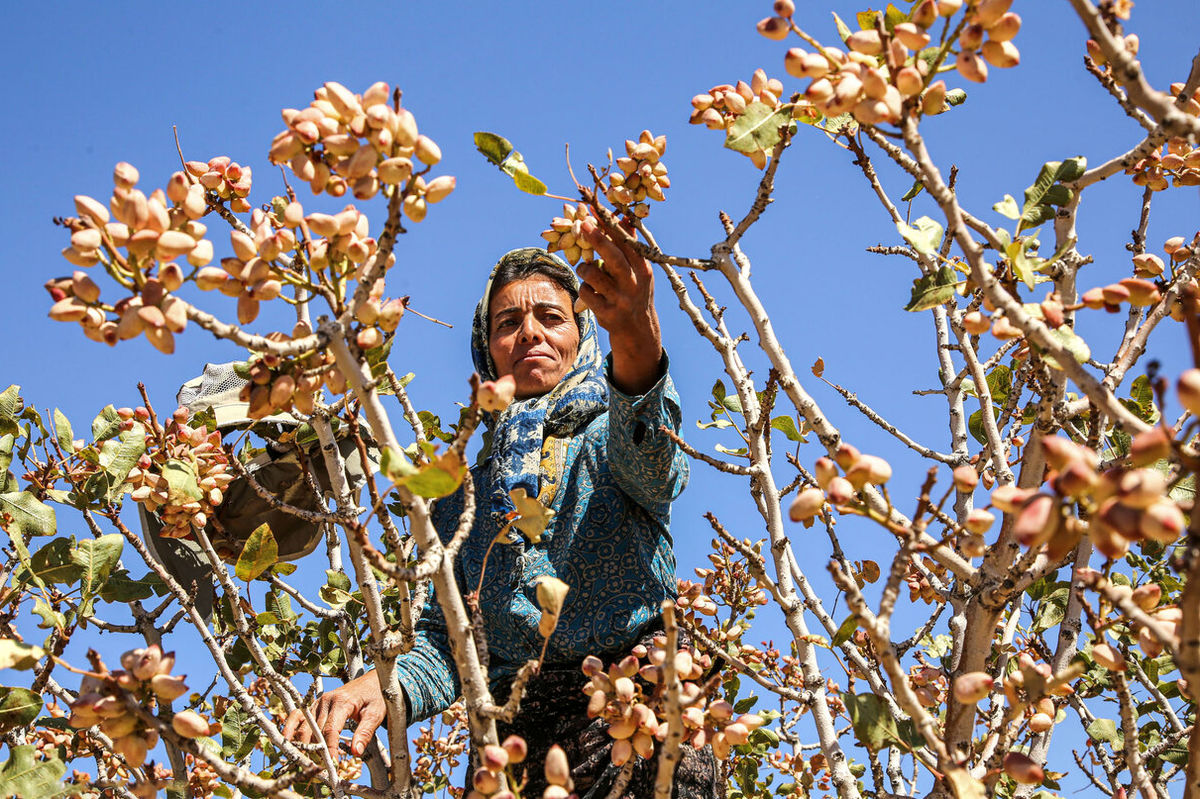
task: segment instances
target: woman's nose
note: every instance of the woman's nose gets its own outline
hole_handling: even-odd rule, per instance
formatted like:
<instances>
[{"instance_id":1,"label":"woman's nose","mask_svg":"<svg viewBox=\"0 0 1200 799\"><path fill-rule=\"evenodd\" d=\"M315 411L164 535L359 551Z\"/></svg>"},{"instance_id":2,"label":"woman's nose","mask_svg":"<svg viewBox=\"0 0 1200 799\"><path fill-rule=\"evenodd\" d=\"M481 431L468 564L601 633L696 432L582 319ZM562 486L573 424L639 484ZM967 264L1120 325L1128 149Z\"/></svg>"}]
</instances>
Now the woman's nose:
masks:
<instances>
[{"instance_id":1,"label":"woman's nose","mask_svg":"<svg viewBox=\"0 0 1200 799\"><path fill-rule=\"evenodd\" d=\"M538 340L543 337L543 332L541 324L531 315L524 318L518 331L520 340L524 342Z\"/></svg>"}]
</instances>

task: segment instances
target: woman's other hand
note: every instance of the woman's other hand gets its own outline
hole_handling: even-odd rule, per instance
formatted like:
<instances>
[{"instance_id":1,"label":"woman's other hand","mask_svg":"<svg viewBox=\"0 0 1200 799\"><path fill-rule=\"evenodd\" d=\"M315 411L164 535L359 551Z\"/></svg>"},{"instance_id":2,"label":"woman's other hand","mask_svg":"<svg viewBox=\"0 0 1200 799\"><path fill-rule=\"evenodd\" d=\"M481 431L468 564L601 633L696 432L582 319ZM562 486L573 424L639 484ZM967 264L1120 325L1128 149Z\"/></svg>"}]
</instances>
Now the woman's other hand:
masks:
<instances>
[{"instance_id":1,"label":"woman's other hand","mask_svg":"<svg viewBox=\"0 0 1200 799\"><path fill-rule=\"evenodd\" d=\"M321 696L311 710L328 748L336 761L339 737L347 721L353 719L357 724L350 746L351 754L361 756L375 733L386 717L387 709L376 672L372 670L336 689ZM314 740L313 732L300 710L294 710L287 718L283 731L285 737L298 743L304 744Z\"/></svg>"}]
</instances>

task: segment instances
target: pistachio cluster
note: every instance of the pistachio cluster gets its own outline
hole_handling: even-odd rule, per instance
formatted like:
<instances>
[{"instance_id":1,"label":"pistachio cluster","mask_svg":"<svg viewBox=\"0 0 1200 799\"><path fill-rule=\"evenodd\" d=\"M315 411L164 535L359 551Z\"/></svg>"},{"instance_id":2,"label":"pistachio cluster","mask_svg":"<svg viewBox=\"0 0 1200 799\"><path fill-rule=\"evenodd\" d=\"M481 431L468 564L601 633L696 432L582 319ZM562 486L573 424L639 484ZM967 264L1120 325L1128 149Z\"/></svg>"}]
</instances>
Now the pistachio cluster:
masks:
<instances>
[{"instance_id":1,"label":"pistachio cluster","mask_svg":"<svg viewBox=\"0 0 1200 799\"><path fill-rule=\"evenodd\" d=\"M950 17L962 8L963 0L924 0L916 5L907 20L882 31L872 28L856 31L845 38L846 51L826 46L813 53L799 47L788 49L783 66L792 77L812 79L803 96L827 118L849 113L862 124L899 123L906 101L919 97L921 112L932 115L947 110L945 81L930 81L929 63L918 56L932 41L928 30L941 17ZM1018 65L1021 56L1012 41L1020 28L1021 18L1008 10L1013 0L981 0L968 6L966 24L959 39L955 67L964 78L976 82L986 82L988 65L1005 68ZM784 38L790 26L775 25L772 30L783 28L783 35L771 37L763 27L759 30L771 38Z\"/></svg>"},{"instance_id":2,"label":"pistachio cluster","mask_svg":"<svg viewBox=\"0 0 1200 799\"><path fill-rule=\"evenodd\" d=\"M269 353L253 358L247 365L248 383L240 390L239 400L248 403L247 416L252 419L261 419L276 413L294 411L307 415L313 412L318 393L324 385L337 395L346 390L345 378L333 364L334 358L329 352L315 350L301 356L285 360ZM311 329L305 322L295 324L291 337L275 331L266 337L273 342L282 343L311 334Z\"/></svg>"},{"instance_id":3,"label":"pistachio cluster","mask_svg":"<svg viewBox=\"0 0 1200 799\"><path fill-rule=\"evenodd\" d=\"M286 129L275 137L269 155L272 163L287 164L298 178L307 182L314 194L325 192L338 198L349 190L359 200L370 200L383 188L390 186L404 191L403 211L411 221L420 222L425 216L427 204L438 202L453 190L456 180L448 175L425 182L414 160L429 168L441 161L441 150L433 140L419 133L414 115L399 105L399 91L394 94L387 83L378 81L361 94L354 93L338 82L329 81L314 92L314 100L304 109L283 109L282 114Z\"/></svg>"},{"instance_id":4,"label":"pistachio cluster","mask_svg":"<svg viewBox=\"0 0 1200 799\"><path fill-rule=\"evenodd\" d=\"M789 505L788 514L791 520L811 526L813 520L824 508L826 501L835 506L845 506L852 502L859 491L869 484L876 485L885 483L891 478L892 469L889 463L878 456L863 454L850 444L843 442L838 445L834 460L824 456L816 461L814 473L818 485L801 490ZM844 472L844 476L839 474L839 466Z\"/></svg>"},{"instance_id":5,"label":"pistachio cluster","mask_svg":"<svg viewBox=\"0 0 1200 799\"><path fill-rule=\"evenodd\" d=\"M583 671L591 680L583 689L589 697L588 717L604 719L609 724L608 733L614 740L611 756L613 764L620 766L636 755L643 760L654 756L655 741L665 741L668 725L662 714L662 700L665 694L663 665L666 661L665 636L656 636L649 647L636 645L630 655L604 669L603 661L591 655L583 662ZM751 733L763 724L763 718L755 714L735 715L732 705L724 700L709 700L701 680L711 665L711 657L685 646L675 653L674 667L681 682L680 700L682 707L685 741L697 749L711 743L715 757L723 760L729 757L731 746L746 744Z\"/></svg>"},{"instance_id":6,"label":"pistachio cluster","mask_svg":"<svg viewBox=\"0 0 1200 799\"><path fill-rule=\"evenodd\" d=\"M739 80L736 85L722 84L713 87L707 92L694 96L691 102L693 110L689 118L690 124L702 124L711 130L727 131L745 112L750 103L757 102L763 103L773 110L778 109L782 103L783 83L777 79L768 77L762 68L755 71L749 83ZM759 169L765 167L769 153L760 149L745 153ZM796 103L793 107L793 117L798 118L811 111L811 107L806 103Z\"/></svg>"},{"instance_id":7,"label":"pistachio cluster","mask_svg":"<svg viewBox=\"0 0 1200 799\"><path fill-rule=\"evenodd\" d=\"M1132 176L1133 182L1137 185L1145 186L1154 191L1164 191L1169 185L1180 186L1200 186L1200 147L1194 147L1185 139L1176 137L1167 141L1165 153L1156 150L1126 168L1125 173ZM1173 84L1173 93L1182 92L1182 84ZM1196 111L1193 116L1200 116L1200 111ZM1200 89L1195 96L1200 98ZM1200 109L1200 104L1194 102Z\"/></svg>"},{"instance_id":8,"label":"pistachio cluster","mask_svg":"<svg viewBox=\"0 0 1200 799\"><path fill-rule=\"evenodd\" d=\"M417 784L423 785L433 781L436 775L440 774L443 767L449 770L456 769L466 749L469 735L465 705L459 700L441 713L441 721L448 728L444 734L435 737L432 719L428 725L421 726L417 737L413 739L414 754L413 767L413 777Z\"/></svg>"},{"instance_id":9,"label":"pistachio cluster","mask_svg":"<svg viewBox=\"0 0 1200 799\"><path fill-rule=\"evenodd\" d=\"M223 784L215 770L205 760L196 758L188 753L185 758L188 780L187 787L189 799L208 799L215 795L215 791Z\"/></svg>"},{"instance_id":10,"label":"pistachio cluster","mask_svg":"<svg viewBox=\"0 0 1200 799\"><path fill-rule=\"evenodd\" d=\"M513 777L509 767L523 763L527 755L527 746L524 739L512 734L501 745L489 744L484 746L477 769L472 774L472 790L467 795L468 799L482 799L487 796L493 799L513 799L514 794L506 790L501 790L505 776ZM565 772L567 786L570 782L569 767L563 767L566 761L565 754L556 745L547 757L545 768L549 786L543 795L547 797L558 797L558 793L549 789L559 786L559 777ZM551 772L556 777L555 781L550 780ZM560 795L564 799L568 794L564 792Z\"/></svg>"},{"instance_id":11,"label":"pistachio cluster","mask_svg":"<svg viewBox=\"0 0 1200 799\"><path fill-rule=\"evenodd\" d=\"M1050 471L1046 478L1047 493L1008 485L996 487L991 494L991 505L1006 513L1014 514L1013 534L1022 545L1030 547L1047 544L1047 555L1053 560L1060 558L1075 547L1083 533L1087 532L1095 549L1108 558L1122 558L1132 542L1147 539L1167 544L1175 542L1187 524L1179 506L1167 495L1168 479L1157 469L1144 467L1170 454L1170 440L1160 427L1135 437L1131 445L1131 466L1118 466L1099 471L1099 457L1095 451L1062 437L1044 437L1041 443ZM1089 509L1089 519L1086 523L1069 513L1075 502Z\"/></svg>"},{"instance_id":12,"label":"pistachio cluster","mask_svg":"<svg viewBox=\"0 0 1200 799\"><path fill-rule=\"evenodd\" d=\"M164 653L159 645L154 644L146 648L131 650L121 656L122 670L108 671L97 657L99 668L83 678L78 696L70 705L69 725L77 730L97 726L112 742L114 751L123 757L129 766L137 768L145 762L147 752L157 744L159 736L157 729L137 713L135 707L170 702L187 692L183 677L170 674L175 662L175 653ZM194 738L214 732L213 726L193 711L185 710L174 714L171 719L172 729L185 738Z\"/></svg>"},{"instance_id":13,"label":"pistachio cluster","mask_svg":"<svg viewBox=\"0 0 1200 799\"><path fill-rule=\"evenodd\" d=\"M1156 658L1164 651L1163 636L1175 647L1179 646L1183 610L1175 604L1162 604L1162 588L1154 583L1146 583L1136 587L1109 581L1107 577L1092 569L1083 568L1076 571L1076 577L1089 579L1089 583L1103 592L1100 610L1103 616L1110 610L1123 615L1118 603L1129 601L1148 614L1157 630L1153 631L1143 624L1130 621L1137 634L1137 643L1147 658ZM1106 643L1094 643L1091 652L1093 660L1108 670L1122 672L1127 670L1127 664L1122 652Z\"/></svg>"},{"instance_id":14,"label":"pistachio cluster","mask_svg":"<svg viewBox=\"0 0 1200 799\"><path fill-rule=\"evenodd\" d=\"M215 508L222 502L224 489L233 481L234 475L228 471L228 459L221 445L221 437L218 431L209 432L203 427L192 428L187 425L188 411L179 407L165 426L159 425L157 430L148 429L146 435L147 450L129 473L126 482L132 489L131 497L151 513L157 513L162 523L162 537L189 538L195 529L204 529ZM195 489L180 486L165 474L168 470L174 474L182 472L195 477ZM149 427L152 423L147 419L144 423Z\"/></svg>"},{"instance_id":15,"label":"pistachio cluster","mask_svg":"<svg viewBox=\"0 0 1200 799\"><path fill-rule=\"evenodd\" d=\"M185 170L205 189L228 201L230 210L240 213L251 211L251 205L247 199L252 185L250 167L239 165L226 156L219 156L206 162L196 161L185 162ZM181 173L176 172L168 186L168 196L174 201L183 203L184 193L191 191L191 185L184 179ZM192 199L194 208L196 200Z\"/></svg>"},{"instance_id":16,"label":"pistachio cluster","mask_svg":"<svg viewBox=\"0 0 1200 799\"><path fill-rule=\"evenodd\" d=\"M638 141L625 140L626 156L615 159L615 166L618 171L611 171L608 176L609 186L605 195L613 205L623 212L642 218L649 214L648 200L665 201L664 190L670 186L666 165L660 160L665 152L666 142L665 134L656 137L648 130L642 130Z\"/></svg>"},{"instance_id":17,"label":"pistachio cluster","mask_svg":"<svg viewBox=\"0 0 1200 799\"><path fill-rule=\"evenodd\" d=\"M590 218L595 225L595 219L589 207L582 202L575 205L564 203L562 216L553 219L548 230L542 231L540 235L547 241L547 252L561 252L564 258L572 265L582 262L586 263L595 259L594 250L582 240L581 227Z\"/></svg>"},{"instance_id":18,"label":"pistachio cluster","mask_svg":"<svg viewBox=\"0 0 1200 799\"><path fill-rule=\"evenodd\" d=\"M112 304L101 303L99 286L83 272L46 284L54 301L49 315L57 321L80 322L87 337L113 345L144 333L152 345L166 354L174 351L174 336L187 326L187 306L169 293L181 287L185 279L183 268L174 260L185 255L190 265L200 267L210 262L213 256L212 242L204 238L208 228L198 220L208 209L204 188L194 177L178 171L169 182L167 193L158 188L148 196L136 187L140 174L132 165L122 162L114 168L114 192L107 207L84 194L74 197L78 217L62 221L71 231L71 246L63 250L64 257L75 266L86 267L101 263L130 294ZM229 171L228 158L212 159ZM248 188L248 172L240 177Z\"/></svg>"},{"instance_id":19,"label":"pistachio cluster","mask_svg":"<svg viewBox=\"0 0 1200 799\"><path fill-rule=\"evenodd\" d=\"M1019 15L1009 11L1013 0L980 0L969 5L966 14L967 23L958 40L959 50L955 66L960 74L968 80L980 83L987 81L989 64L997 68L1009 68L1017 66L1020 61L1020 54L1012 40L1020 30L1021 22Z\"/></svg>"}]
</instances>

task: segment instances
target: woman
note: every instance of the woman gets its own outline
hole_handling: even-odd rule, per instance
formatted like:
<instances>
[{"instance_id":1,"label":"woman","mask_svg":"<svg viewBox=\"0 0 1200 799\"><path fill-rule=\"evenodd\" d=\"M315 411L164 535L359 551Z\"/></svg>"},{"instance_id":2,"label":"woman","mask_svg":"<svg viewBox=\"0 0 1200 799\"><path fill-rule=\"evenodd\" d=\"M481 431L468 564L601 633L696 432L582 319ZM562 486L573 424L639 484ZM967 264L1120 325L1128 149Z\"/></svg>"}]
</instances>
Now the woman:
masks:
<instances>
[{"instance_id":1,"label":"woman","mask_svg":"<svg viewBox=\"0 0 1200 799\"><path fill-rule=\"evenodd\" d=\"M680 427L679 401L667 372L653 299L653 272L642 258L591 228L585 232L605 264L580 266L581 285L561 261L533 247L508 253L494 268L474 319L472 347L476 367L484 380L513 375L517 400L491 421L490 451L473 470L478 504L476 523L455 564L460 591L480 590L493 694L502 702L516 669L542 650L535 585L542 576L553 575L570 585L557 628L549 640L544 669L529 682L519 718L500 732L521 734L530 746L529 763L539 765L551 743L566 748L578 795L604 797L616 773L607 756L611 743L600 722L587 719L580 660L591 653L613 662L652 634L662 599L675 596L675 563L668 530L671 502L687 482L687 459L660 426ZM440 610L432 596L420 618L414 647L396 663L412 722L440 712L458 696L458 683ZM347 719L358 719L350 750L359 755L385 716L378 679L369 672L319 700L316 719L332 748ZM519 486L556 512L538 545L517 537L485 554L513 507L508 493ZM687 756L677 773L676 796L709 796L716 792L716 768L710 753L684 749ZM445 538L453 530L461 509L461 495L438 502L433 521ZM629 785L638 797L653 789L653 764L645 763ZM604 368L595 324L607 329L613 354ZM296 713L284 731L304 742L310 735ZM541 768L531 768L528 796L540 795ZM576 291L591 310L574 314Z\"/></svg>"}]
</instances>

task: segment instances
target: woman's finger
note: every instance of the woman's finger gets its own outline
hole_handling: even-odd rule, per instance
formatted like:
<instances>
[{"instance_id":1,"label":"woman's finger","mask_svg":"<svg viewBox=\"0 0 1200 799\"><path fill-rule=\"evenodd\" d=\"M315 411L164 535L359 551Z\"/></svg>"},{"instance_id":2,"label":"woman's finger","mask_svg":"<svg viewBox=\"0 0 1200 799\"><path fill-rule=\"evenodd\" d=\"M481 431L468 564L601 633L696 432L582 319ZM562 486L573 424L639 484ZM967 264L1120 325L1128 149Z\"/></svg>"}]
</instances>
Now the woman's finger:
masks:
<instances>
[{"instance_id":1,"label":"woman's finger","mask_svg":"<svg viewBox=\"0 0 1200 799\"><path fill-rule=\"evenodd\" d=\"M611 305L609 300L586 283L582 283L579 292L581 298L597 317L597 321L601 322L601 326L604 326L602 320L610 309Z\"/></svg>"},{"instance_id":2,"label":"woman's finger","mask_svg":"<svg viewBox=\"0 0 1200 799\"><path fill-rule=\"evenodd\" d=\"M601 295L614 296L620 290L610 274L604 270L595 262L583 263L577 268L577 272L583 284L588 286Z\"/></svg>"},{"instance_id":3,"label":"woman's finger","mask_svg":"<svg viewBox=\"0 0 1200 799\"><path fill-rule=\"evenodd\" d=\"M626 255L622 250L604 230L597 226L589 219L581 228L586 241L601 257L605 263L605 270L616 283L620 290L627 290L633 284L634 274Z\"/></svg>"}]
</instances>

